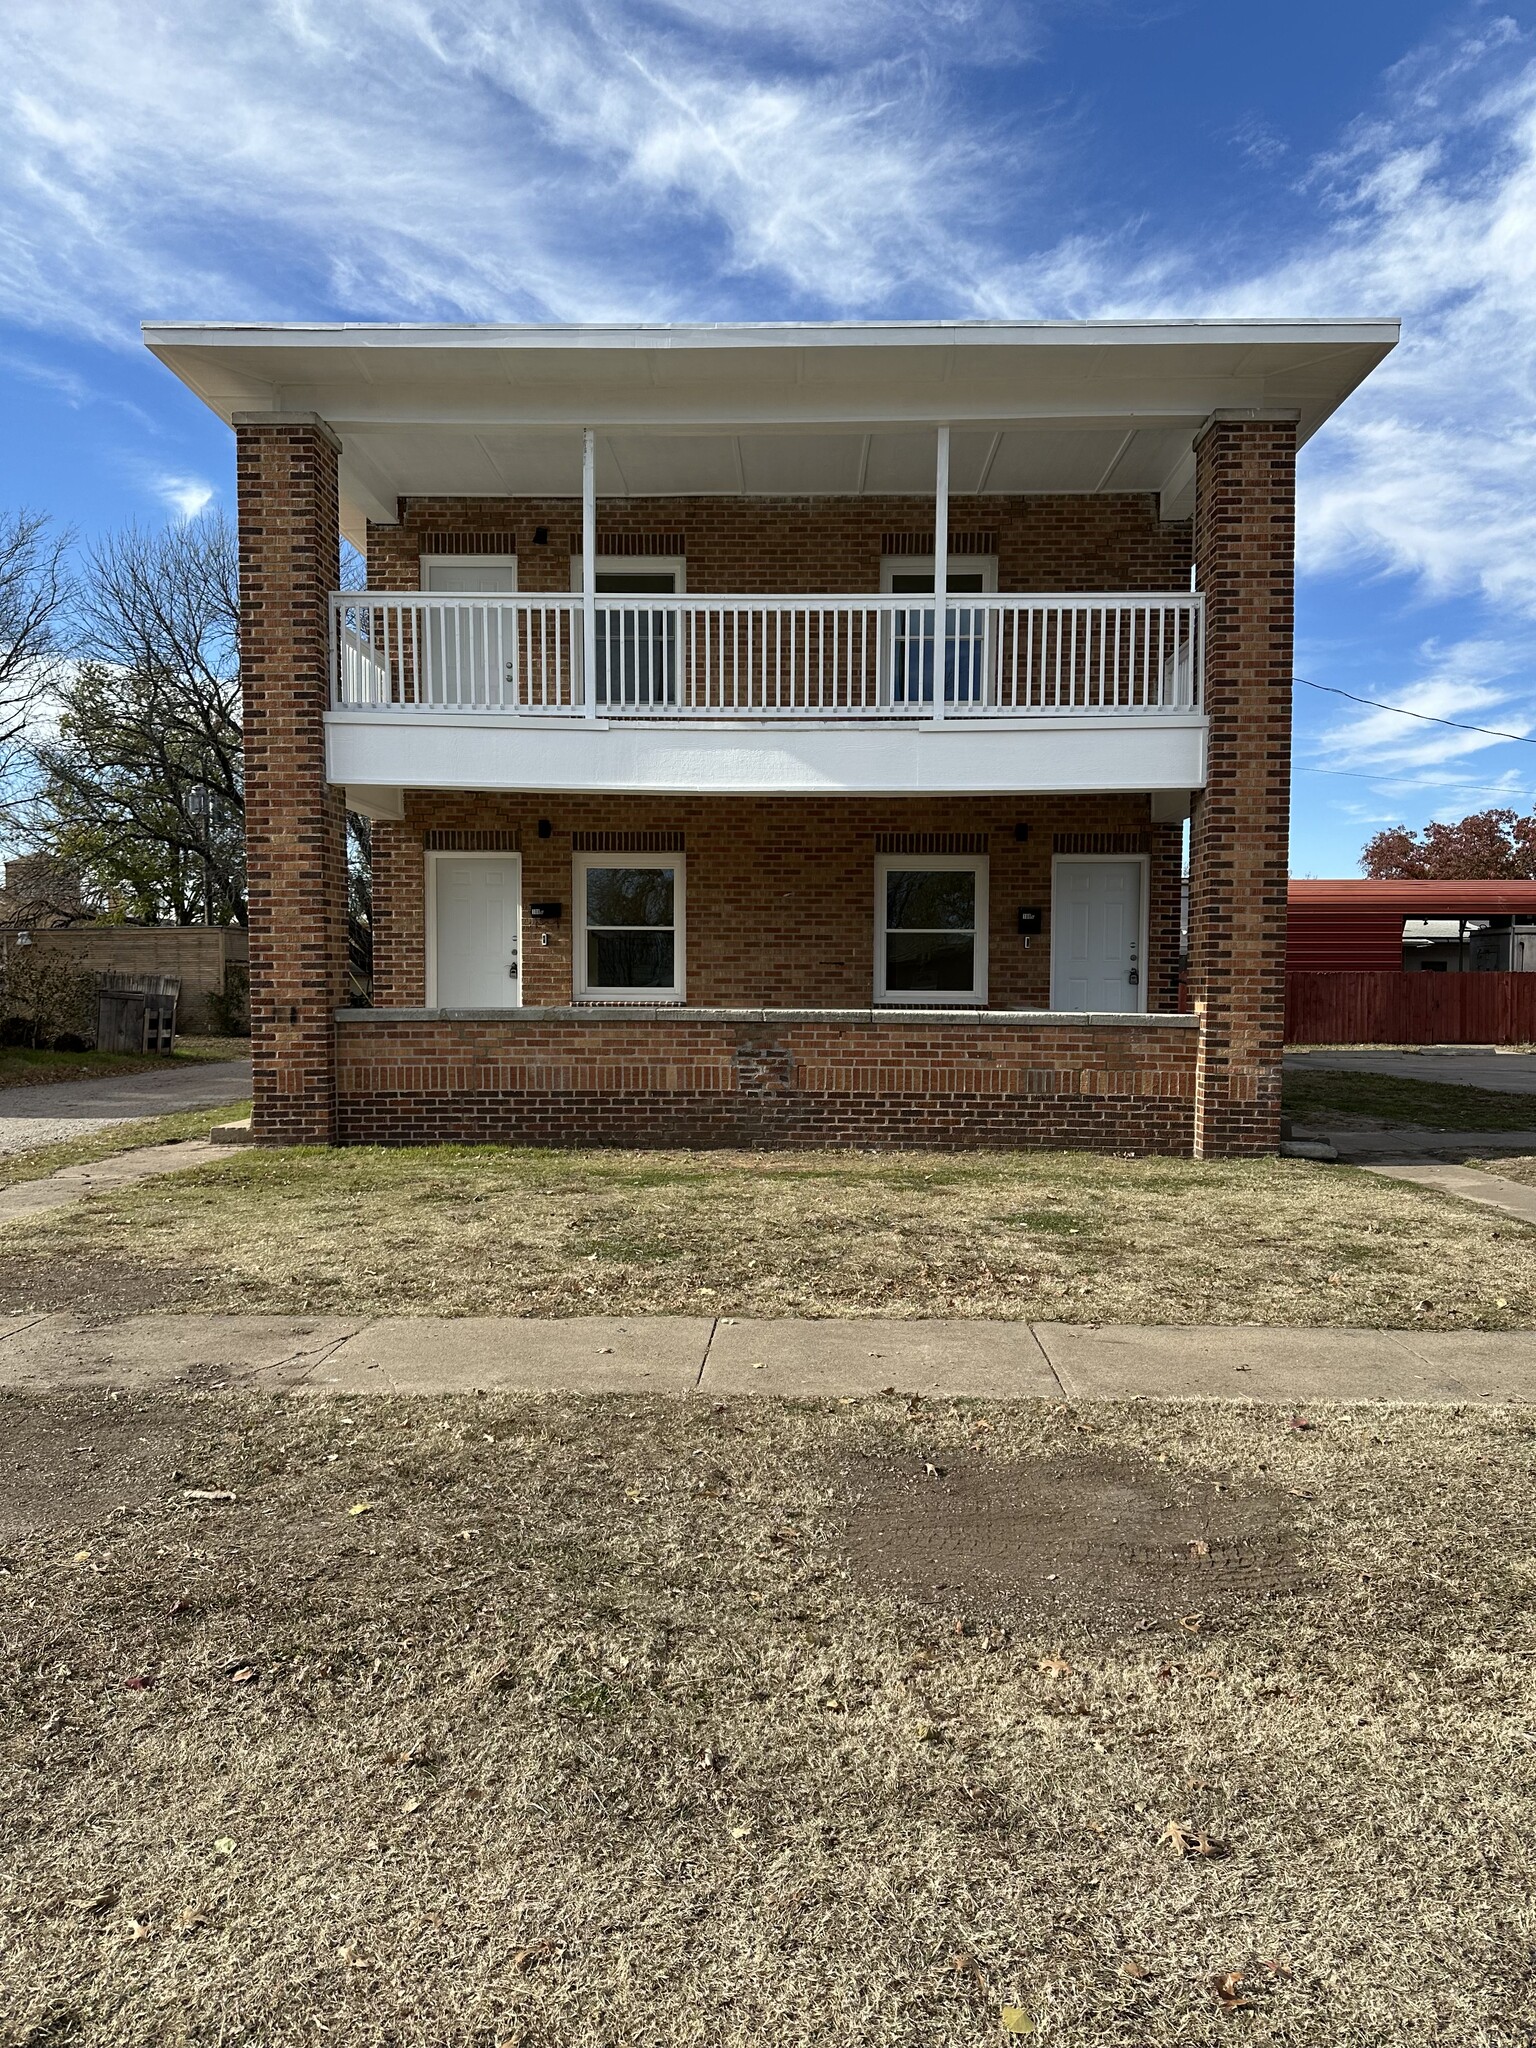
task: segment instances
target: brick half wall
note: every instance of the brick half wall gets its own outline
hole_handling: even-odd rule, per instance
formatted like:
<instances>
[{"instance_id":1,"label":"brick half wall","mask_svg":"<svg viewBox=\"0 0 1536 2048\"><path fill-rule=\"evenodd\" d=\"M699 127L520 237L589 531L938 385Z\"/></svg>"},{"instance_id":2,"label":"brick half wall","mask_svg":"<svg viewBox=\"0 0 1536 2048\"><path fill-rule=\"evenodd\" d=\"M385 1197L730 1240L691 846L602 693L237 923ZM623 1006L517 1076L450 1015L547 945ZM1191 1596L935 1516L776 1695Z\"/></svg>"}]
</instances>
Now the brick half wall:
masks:
<instances>
[{"instance_id":1,"label":"brick half wall","mask_svg":"<svg viewBox=\"0 0 1536 2048\"><path fill-rule=\"evenodd\" d=\"M1015 1149L1053 1146L1187 1155L1192 1147L1197 1032L1194 1019L1174 1016L1105 1019L975 1013L929 1016L780 1011L650 1013L627 1009L449 1015L415 1011L339 1013L336 1133L342 1143L399 1145L431 1142L705 1147L874 1146Z\"/></svg>"}]
</instances>

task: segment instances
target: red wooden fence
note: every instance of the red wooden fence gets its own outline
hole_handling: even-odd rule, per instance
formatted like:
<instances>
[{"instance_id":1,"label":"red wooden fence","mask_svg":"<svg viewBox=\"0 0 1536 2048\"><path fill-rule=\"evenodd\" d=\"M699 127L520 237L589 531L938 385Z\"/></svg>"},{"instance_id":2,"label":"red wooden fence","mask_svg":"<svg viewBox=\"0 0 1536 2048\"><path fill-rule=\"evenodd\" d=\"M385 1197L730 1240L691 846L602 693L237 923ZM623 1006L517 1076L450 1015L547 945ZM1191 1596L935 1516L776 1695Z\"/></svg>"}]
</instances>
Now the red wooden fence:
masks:
<instances>
[{"instance_id":1,"label":"red wooden fence","mask_svg":"<svg viewBox=\"0 0 1536 2048\"><path fill-rule=\"evenodd\" d=\"M1504 1044L1536 1042L1536 973L1463 972L1293 972L1287 976L1286 1041L1293 1044Z\"/></svg>"}]
</instances>

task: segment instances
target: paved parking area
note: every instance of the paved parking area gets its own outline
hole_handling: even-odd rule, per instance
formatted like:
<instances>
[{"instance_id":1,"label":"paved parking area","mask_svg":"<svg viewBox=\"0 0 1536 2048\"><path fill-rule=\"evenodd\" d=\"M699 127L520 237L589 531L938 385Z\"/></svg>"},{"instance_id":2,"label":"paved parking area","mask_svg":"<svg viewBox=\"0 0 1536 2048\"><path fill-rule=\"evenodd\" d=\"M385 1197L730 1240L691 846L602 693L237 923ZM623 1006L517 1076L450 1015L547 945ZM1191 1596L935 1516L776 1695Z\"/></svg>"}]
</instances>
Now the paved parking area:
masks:
<instances>
[{"instance_id":1,"label":"paved parking area","mask_svg":"<svg viewBox=\"0 0 1536 2048\"><path fill-rule=\"evenodd\" d=\"M1418 1049L1360 1047L1285 1053L1284 1065L1287 1070L1338 1070L1363 1072L1519 1094L1536 1094L1536 1052L1506 1051L1484 1046L1470 1047L1429 1047Z\"/></svg>"},{"instance_id":2,"label":"paved parking area","mask_svg":"<svg viewBox=\"0 0 1536 2048\"><path fill-rule=\"evenodd\" d=\"M16 1153L61 1140L83 1137L111 1124L153 1118L242 1100L251 1092L251 1062L247 1059L204 1063L184 1062L166 1068L90 1080L0 1089L0 1154Z\"/></svg>"}]
</instances>

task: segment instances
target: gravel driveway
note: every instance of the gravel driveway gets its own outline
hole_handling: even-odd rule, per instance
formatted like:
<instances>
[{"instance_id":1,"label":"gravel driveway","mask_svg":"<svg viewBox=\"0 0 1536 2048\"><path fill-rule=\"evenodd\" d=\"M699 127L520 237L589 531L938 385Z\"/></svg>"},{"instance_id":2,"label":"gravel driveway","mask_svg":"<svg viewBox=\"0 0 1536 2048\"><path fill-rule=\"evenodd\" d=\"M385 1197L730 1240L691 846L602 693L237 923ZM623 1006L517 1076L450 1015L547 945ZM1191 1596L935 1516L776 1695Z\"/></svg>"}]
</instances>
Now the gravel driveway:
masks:
<instances>
[{"instance_id":1,"label":"gravel driveway","mask_svg":"<svg viewBox=\"0 0 1536 2048\"><path fill-rule=\"evenodd\" d=\"M88 1135L105 1126L239 1101L251 1093L250 1059L178 1066L92 1080L0 1089L0 1154L14 1153L56 1141Z\"/></svg>"}]
</instances>

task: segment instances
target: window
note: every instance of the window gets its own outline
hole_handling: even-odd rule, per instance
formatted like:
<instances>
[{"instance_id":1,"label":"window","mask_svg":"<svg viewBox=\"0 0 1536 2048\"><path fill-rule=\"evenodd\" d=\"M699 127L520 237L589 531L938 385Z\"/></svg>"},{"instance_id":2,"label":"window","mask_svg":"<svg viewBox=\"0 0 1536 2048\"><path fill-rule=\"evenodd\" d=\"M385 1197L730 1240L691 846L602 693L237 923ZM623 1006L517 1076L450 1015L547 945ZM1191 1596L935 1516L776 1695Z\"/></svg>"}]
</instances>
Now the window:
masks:
<instances>
[{"instance_id":1,"label":"window","mask_svg":"<svg viewBox=\"0 0 1536 2048\"><path fill-rule=\"evenodd\" d=\"M598 704L641 706L676 702L677 614L671 607L646 604L646 597L673 597L685 588L685 565L681 559L662 557L599 557L595 569L595 595L612 599L630 598L631 604L613 603L598 608L596 698ZM572 589L581 589L582 564L580 556L572 557Z\"/></svg>"},{"instance_id":2,"label":"window","mask_svg":"<svg viewBox=\"0 0 1536 2048\"><path fill-rule=\"evenodd\" d=\"M890 696L892 703L932 703L934 696L935 609L930 606L915 605L892 612L889 659ZM977 703L985 701L989 668L989 612L984 608L949 603L944 668L946 702ZM883 557L880 588L889 595L932 595L935 581L934 557ZM997 568L995 557L952 557L948 557L947 596L996 592Z\"/></svg>"},{"instance_id":3,"label":"window","mask_svg":"<svg viewBox=\"0 0 1536 2048\"><path fill-rule=\"evenodd\" d=\"M875 1001L896 1004L985 1004L987 997L987 861L983 856L880 856L876 865Z\"/></svg>"},{"instance_id":4,"label":"window","mask_svg":"<svg viewBox=\"0 0 1536 2048\"><path fill-rule=\"evenodd\" d=\"M576 855L574 892L576 905L576 995L583 998L683 1000L684 986L683 855L674 853L654 857L600 854Z\"/></svg>"}]
</instances>

